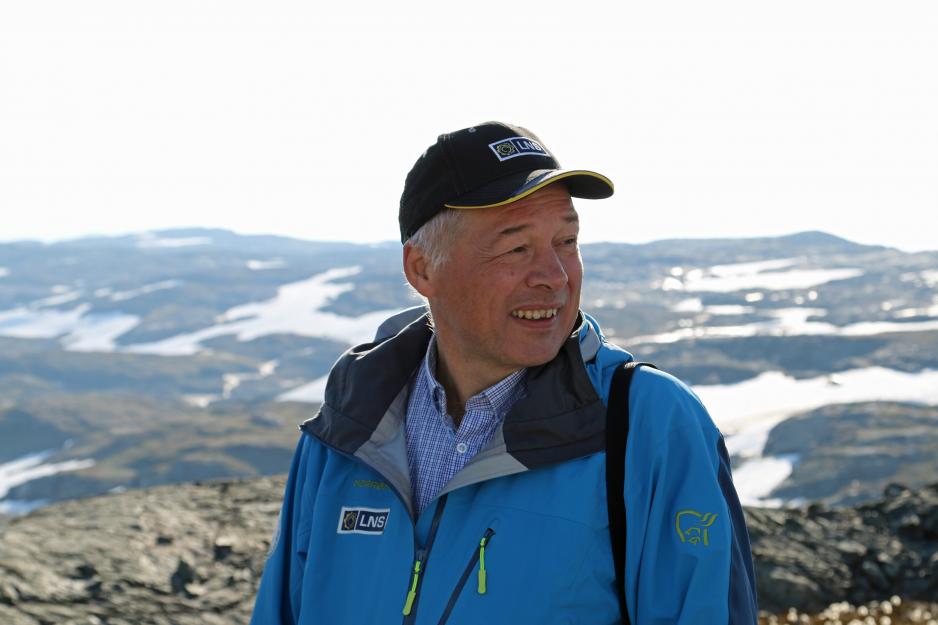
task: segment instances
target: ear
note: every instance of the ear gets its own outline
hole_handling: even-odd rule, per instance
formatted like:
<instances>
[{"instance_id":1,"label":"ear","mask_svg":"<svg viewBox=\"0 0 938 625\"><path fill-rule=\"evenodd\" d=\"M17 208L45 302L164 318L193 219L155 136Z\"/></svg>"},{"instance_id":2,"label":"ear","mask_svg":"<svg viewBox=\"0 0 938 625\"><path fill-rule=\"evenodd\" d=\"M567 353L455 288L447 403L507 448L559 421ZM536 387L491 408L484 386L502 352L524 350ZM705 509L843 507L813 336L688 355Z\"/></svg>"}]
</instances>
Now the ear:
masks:
<instances>
[{"instance_id":1,"label":"ear","mask_svg":"<svg viewBox=\"0 0 938 625\"><path fill-rule=\"evenodd\" d=\"M432 286L431 274L432 272L428 258L420 247L415 246L409 242L404 244L403 251L403 267L406 278L410 285L422 296L429 299L433 294L434 290Z\"/></svg>"}]
</instances>

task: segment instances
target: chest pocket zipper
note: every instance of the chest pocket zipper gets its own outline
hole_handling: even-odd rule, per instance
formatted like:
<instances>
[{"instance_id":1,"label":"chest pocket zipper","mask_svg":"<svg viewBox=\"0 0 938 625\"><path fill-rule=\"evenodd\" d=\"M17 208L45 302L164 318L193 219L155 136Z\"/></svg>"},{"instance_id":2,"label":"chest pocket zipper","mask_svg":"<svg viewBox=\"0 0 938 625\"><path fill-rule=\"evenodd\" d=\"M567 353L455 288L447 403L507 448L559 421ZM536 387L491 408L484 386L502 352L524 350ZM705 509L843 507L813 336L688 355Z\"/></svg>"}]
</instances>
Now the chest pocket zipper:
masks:
<instances>
[{"instance_id":1,"label":"chest pocket zipper","mask_svg":"<svg viewBox=\"0 0 938 625\"><path fill-rule=\"evenodd\" d=\"M494 529L488 528L479 543L458 582L448 602L438 625L445 625L460 595L463 588L476 565L478 562L479 568L477 574L477 592L481 595L486 594L487 588L487 584L485 562L485 550L490 540L495 534Z\"/></svg>"}]
</instances>

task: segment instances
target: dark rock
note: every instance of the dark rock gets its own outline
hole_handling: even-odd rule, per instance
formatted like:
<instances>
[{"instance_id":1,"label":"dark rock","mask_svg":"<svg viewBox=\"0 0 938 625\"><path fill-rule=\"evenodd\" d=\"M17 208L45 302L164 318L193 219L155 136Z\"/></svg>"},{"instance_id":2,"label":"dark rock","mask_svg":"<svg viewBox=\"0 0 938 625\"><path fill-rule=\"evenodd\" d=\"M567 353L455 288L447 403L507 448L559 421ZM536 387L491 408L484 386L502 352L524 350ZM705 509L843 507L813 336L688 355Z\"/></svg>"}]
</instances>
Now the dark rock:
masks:
<instances>
[{"instance_id":1,"label":"dark rock","mask_svg":"<svg viewBox=\"0 0 938 625\"><path fill-rule=\"evenodd\" d=\"M98 580L91 580L86 587L86 590L89 595L93 597L97 597L101 595L103 587L102 581Z\"/></svg>"},{"instance_id":2,"label":"dark rock","mask_svg":"<svg viewBox=\"0 0 938 625\"><path fill-rule=\"evenodd\" d=\"M816 516L825 512L827 508L823 503L819 502L811 502L806 509L806 513L809 518L813 518Z\"/></svg>"},{"instance_id":3,"label":"dark rock","mask_svg":"<svg viewBox=\"0 0 938 625\"><path fill-rule=\"evenodd\" d=\"M921 538L923 535L921 520L919 516L913 512L910 513L902 517L898 524L898 529L899 533L910 538Z\"/></svg>"},{"instance_id":4,"label":"dark rock","mask_svg":"<svg viewBox=\"0 0 938 625\"><path fill-rule=\"evenodd\" d=\"M773 591L782 605L798 606L803 605L814 605L824 603L826 599L824 592L820 586L812 580L802 574L779 568L775 568L768 574L768 583L772 585Z\"/></svg>"},{"instance_id":5,"label":"dark rock","mask_svg":"<svg viewBox=\"0 0 938 625\"><path fill-rule=\"evenodd\" d=\"M234 539L228 536L221 536L215 540L214 547L214 558L216 561L223 560L232 553L234 544Z\"/></svg>"},{"instance_id":6,"label":"dark rock","mask_svg":"<svg viewBox=\"0 0 938 625\"><path fill-rule=\"evenodd\" d=\"M938 503L925 506L924 505L921 514L921 525L923 532L925 538L938 538Z\"/></svg>"},{"instance_id":7,"label":"dark rock","mask_svg":"<svg viewBox=\"0 0 938 625\"><path fill-rule=\"evenodd\" d=\"M841 554L845 562L852 564L863 558L868 552L867 548L862 544L858 542L850 540L840 540L834 544L834 548Z\"/></svg>"},{"instance_id":8,"label":"dark rock","mask_svg":"<svg viewBox=\"0 0 938 625\"><path fill-rule=\"evenodd\" d=\"M884 489L883 496L889 500L910 492L908 487L898 483L889 483Z\"/></svg>"},{"instance_id":9,"label":"dark rock","mask_svg":"<svg viewBox=\"0 0 938 625\"><path fill-rule=\"evenodd\" d=\"M4 603L10 605L15 605L19 598L19 593L16 587L12 584L5 581L0 581L0 603Z\"/></svg>"},{"instance_id":10,"label":"dark rock","mask_svg":"<svg viewBox=\"0 0 938 625\"><path fill-rule=\"evenodd\" d=\"M889 584L880 567L875 563L869 560L864 560L861 564L861 570L872 587L882 591L889 589Z\"/></svg>"},{"instance_id":11,"label":"dark rock","mask_svg":"<svg viewBox=\"0 0 938 625\"><path fill-rule=\"evenodd\" d=\"M822 511L818 506L780 510L746 509L754 555L761 606L772 612L794 607L807 610L822 610L828 603L838 601L867 602L893 594L908 598L931 599L935 592L922 580L938 579L938 541L923 530L938 499L933 485L914 491L896 484L887 490L893 497L852 508L832 508ZM808 579L821 590L817 594L802 578ZM806 603L793 604L795 597Z\"/></svg>"},{"instance_id":12,"label":"dark rock","mask_svg":"<svg viewBox=\"0 0 938 625\"><path fill-rule=\"evenodd\" d=\"M176 568L170 579L171 590L175 593L181 593L185 591L187 585L196 581L196 572L192 565L184 559L180 559Z\"/></svg>"},{"instance_id":13,"label":"dark rock","mask_svg":"<svg viewBox=\"0 0 938 625\"><path fill-rule=\"evenodd\" d=\"M891 559L886 559L881 561L879 567L885 577L892 582L901 577L904 570L899 563Z\"/></svg>"},{"instance_id":14,"label":"dark rock","mask_svg":"<svg viewBox=\"0 0 938 625\"><path fill-rule=\"evenodd\" d=\"M74 577L78 579L89 579L95 576L98 572L94 565L86 563L83 563L76 567Z\"/></svg>"}]
</instances>

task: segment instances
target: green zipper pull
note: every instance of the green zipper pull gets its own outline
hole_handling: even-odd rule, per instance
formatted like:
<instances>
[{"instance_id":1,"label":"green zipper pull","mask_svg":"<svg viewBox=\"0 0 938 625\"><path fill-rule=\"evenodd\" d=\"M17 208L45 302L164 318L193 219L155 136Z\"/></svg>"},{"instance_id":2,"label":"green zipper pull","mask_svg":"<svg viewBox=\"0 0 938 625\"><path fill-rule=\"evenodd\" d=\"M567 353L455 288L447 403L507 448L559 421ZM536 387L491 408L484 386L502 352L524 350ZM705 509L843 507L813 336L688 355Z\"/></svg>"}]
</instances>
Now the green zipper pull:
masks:
<instances>
[{"instance_id":1,"label":"green zipper pull","mask_svg":"<svg viewBox=\"0 0 938 625\"><path fill-rule=\"evenodd\" d=\"M403 616L409 616L415 600L417 592L417 587L419 579L421 562L418 558L414 564L412 584L410 589L407 595L403 610Z\"/></svg>"},{"instance_id":2,"label":"green zipper pull","mask_svg":"<svg viewBox=\"0 0 938 625\"><path fill-rule=\"evenodd\" d=\"M486 594L486 578L485 561L484 557L485 553L485 547L488 540L489 536L485 536L480 540L479 557L480 567L478 573L478 594Z\"/></svg>"}]
</instances>

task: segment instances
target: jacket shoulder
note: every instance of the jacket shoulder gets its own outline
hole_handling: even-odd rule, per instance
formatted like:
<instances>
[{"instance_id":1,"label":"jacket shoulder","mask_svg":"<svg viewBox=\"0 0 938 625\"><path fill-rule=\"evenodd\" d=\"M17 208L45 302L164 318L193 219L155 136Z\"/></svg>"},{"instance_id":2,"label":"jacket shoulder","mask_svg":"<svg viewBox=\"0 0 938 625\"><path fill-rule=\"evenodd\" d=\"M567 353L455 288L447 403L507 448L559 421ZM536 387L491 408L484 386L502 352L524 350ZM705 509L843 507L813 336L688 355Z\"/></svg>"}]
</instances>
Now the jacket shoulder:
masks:
<instances>
[{"instance_id":1,"label":"jacket shoulder","mask_svg":"<svg viewBox=\"0 0 938 625\"><path fill-rule=\"evenodd\" d=\"M643 428L655 437L691 430L698 431L708 438L717 438L720 434L702 401L686 383L670 373L648 367L642 367L635 373L630 394L630 414L633 428Z\"/></svg>"}]
</instances>

